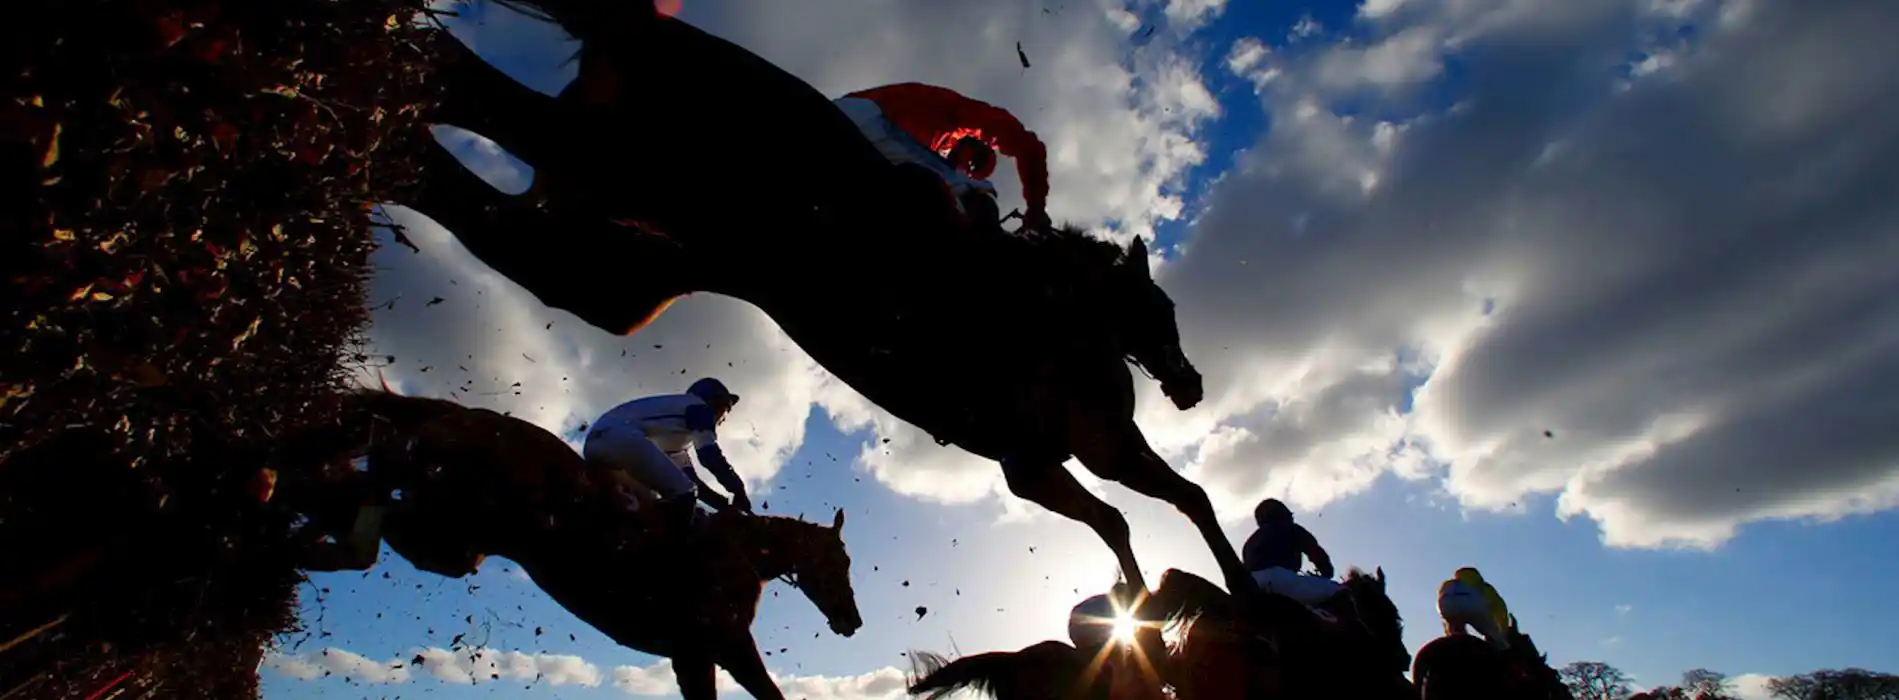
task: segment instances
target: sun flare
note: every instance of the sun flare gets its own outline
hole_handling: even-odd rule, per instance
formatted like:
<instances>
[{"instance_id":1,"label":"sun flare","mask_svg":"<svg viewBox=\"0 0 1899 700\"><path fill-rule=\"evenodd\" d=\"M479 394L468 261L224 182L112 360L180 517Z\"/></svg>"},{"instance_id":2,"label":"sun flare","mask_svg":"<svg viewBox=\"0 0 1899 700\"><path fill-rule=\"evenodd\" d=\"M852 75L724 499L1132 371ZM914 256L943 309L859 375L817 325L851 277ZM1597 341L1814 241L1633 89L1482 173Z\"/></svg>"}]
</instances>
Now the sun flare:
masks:
<instances>
[{"instance_id":1,"label":"sun flare","mask_svg":"<svg viewBox=\"0 0 1899 700\"><path fill-rule=\"evenodd\" d=\"M1127 612L1118 612L1112 620L1112 635L1117 642L1130 643L1135 640L1136 623L1131 614Z\"/></svg>"}]
</instances>

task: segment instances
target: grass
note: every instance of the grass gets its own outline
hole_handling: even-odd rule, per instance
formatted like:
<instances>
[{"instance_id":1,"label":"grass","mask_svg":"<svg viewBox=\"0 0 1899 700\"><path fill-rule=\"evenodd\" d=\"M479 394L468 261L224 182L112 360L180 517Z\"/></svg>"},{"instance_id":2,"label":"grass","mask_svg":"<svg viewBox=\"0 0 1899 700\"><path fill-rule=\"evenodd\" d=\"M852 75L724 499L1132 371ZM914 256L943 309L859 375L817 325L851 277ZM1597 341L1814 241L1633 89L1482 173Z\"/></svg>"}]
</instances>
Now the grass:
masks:
<instances>
[{"instance_id":1,"label":"grass","mask_svg":"<svg viewBox=\"0 0 1899 700\"><path fill-rule=\"evenodd\" d=\"M337 399L368 319L365 298L373 203L401 200L427 143L427 57L438 34L416 23L423 0L69 0L14 14L0 28L0 268L12 302L0 311L0 645L0 697L83 697L116 681L123 697L254 697L257 662L268 639L295 624L295 515L268 496L275 477L315 468L312 455L285 454L282 437L336 421Z\"/></svg>"}]
</instances>

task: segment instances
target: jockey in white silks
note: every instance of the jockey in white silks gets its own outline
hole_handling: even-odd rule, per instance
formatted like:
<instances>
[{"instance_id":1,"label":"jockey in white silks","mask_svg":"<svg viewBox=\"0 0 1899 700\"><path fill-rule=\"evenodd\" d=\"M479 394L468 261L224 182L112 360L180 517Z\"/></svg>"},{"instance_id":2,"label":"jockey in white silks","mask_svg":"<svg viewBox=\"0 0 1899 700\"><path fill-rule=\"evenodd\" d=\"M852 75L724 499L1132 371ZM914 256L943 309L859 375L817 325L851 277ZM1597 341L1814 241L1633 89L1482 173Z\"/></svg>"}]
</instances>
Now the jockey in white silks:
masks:
<instances>
[{"instance_id":1,"label":"jockey in white silks","mask_svg":"<svg viewBox=\"0 0 1899 700\"><path fill-rule=\"evenodd\" d=\"M1267 498L1256 507L1255 516L1259 528L1245 543L1242 549L1242 560L1262 592L1279 594L1314 608L1320 607L1347 589L1340 583L1333 580L1334 568L1329 556L1308 530L1295 522L1289 509L1277 499ZM1302 557L1311 558L1319 576L1307 576L1299 573Z\"/></svg>"},{"instance_id":2,"label":"jockey in white silks","mask_svg":"<svg viewBox=\"0 0 1899 700\"><path fill-rule=\"evenodd\" d=\"M752 509L743 481L724 456L717 440L716 429L740 399L716 379L706 378L693 383L685 393L636 399L612 408L592 424L581 453L586 460L624 472L638 484L654 491L663 509L681 511L679 517L689 522L695 513L694 497L719 511L732 506L749 513ZM708 487L698 476L688 449L732 497L730 501Z\"/></svg>"}]
</instances>

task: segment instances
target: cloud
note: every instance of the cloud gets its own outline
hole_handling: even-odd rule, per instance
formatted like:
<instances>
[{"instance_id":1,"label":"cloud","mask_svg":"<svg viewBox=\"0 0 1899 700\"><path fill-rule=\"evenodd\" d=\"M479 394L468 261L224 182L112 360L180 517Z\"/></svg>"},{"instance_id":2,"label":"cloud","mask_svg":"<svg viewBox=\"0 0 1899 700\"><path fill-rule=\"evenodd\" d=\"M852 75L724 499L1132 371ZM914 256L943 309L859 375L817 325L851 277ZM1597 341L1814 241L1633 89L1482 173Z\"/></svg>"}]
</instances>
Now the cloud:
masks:
<instances>
[{"instance_id":1,"label":"cloud","mask_svg":"<svg viewBox=\"0 0 1899 700\"><path fill-rule=\"evenodd\" d=\"M464 648L452 650L432 647L412 649L410 653L423 659L422 667L432 676L441 681L458 684L476 684L502 680L542 683L551 686L578 685L592 688L601 684L603 677L598 667L577 656L497 650L489 648Z\"/></svg>"},{"instance_id":2,"label":"cloud","mask_svg":"<svg viewBox=\"0 0 1899 700\"><path fill-rule=\"evenodd\" d=\"M866 673L849 676L794 676L771 672L771 677L787 697L803 698L807 700L887 700L901 696L906 686L905 674L896 668L887 666ZM612 670L612 686L626 694L637 696L662 696L676 694L678 690L670 660L663 660L648 666L619 666ZM721 693L742 693L742 688L722 669L717 672L716 686Z\"/></svg>"},{"instance_id":3,"label":"cloud","mask_svg":"<svg viewBox=\"0 0 1899 700\"><path fill-rule=\"evenodd\" d=\"M1466 509L1509 510L1535 494L1555 496L1559 515L1593 518L1610 546L1718 546L1745 523L1768 519L1828 520L1899 505L1899 409L1884 398L1899 390L1899 299L1888 271L1899 262L1899 207L1886 194L1899 176L1898 48L1873 29L1899 19L1899 7L1877 4L1802 5L1711 0L1636 8L1606 0L1557 3L1412 1L1349 42L1308 42L1262 55L1249 70L1280 72L1259 94L1272 128L1216 186L1180 255L1160 272L1179 306L1186 347L1208 378L1208 401L1194 412L1173 412L1144 387L1142 422L1167 453L1190 456L1192 472L1234 516L1263 494L1284 494L1308 508L1361 491L1385 473L1436 485ZM1434 85L1448 56L1462 67L1441 106L1393 85ZM1628 55L1639 48L1669 51L1665 70L1634 69Z\"/></svg>"},{"instance_id":4,"label":"cloud","mask_svg":"<svg viewBox=\"0 0 1899 700\"><path fill-rule=\"evenodd\" d=\"M1615 606L1615 611L1618 616L1626 616L1633 610L1633 606L1629 604L1619 604Z\"/></svg>"},{"instance_id":5,"label":"cloud","mask_svg":"<svg viewBox=\"0 0 1899 700\"><path fill-rule=\"evenodd\" d=\"M599 667L579 656L477 648L446 649L431 647L409 649L407 658L394 658L379 662L347 650L328 648L315 652L289 655L273 652L265 656L262 666L284 676L307 681L333 676L367 684L404 684L412 681L411 669L417 668L439 682L468 685L505 681L534 685L599 687L603 682L630 696L670 696L678 692L670 660L664 659L647 666L621 665L603 673ZM862 674L846 676L784 675L772 671L771 676L787 696L819 700L887 700L904 694L905 674L888 665ZM721 692L743 691L722 669L716 681ZM419 667L412 662L414 657L423 658Z\"/></svg>"},{"instance_id":6,"label":"cloud","mask_svg":"<svg viewBox=\"0 0 1899 700\"><path fill-rule=\"evenodd\" d=\"M410 211L390 208L426 253L391 247L378 253L373 302L397 301L394 308L377 310L370 336L377 352L399 358L383 372L403 392L449 397L514 414L577 440L578 428L618 402L653 393L681 391L691 379L714 373L746 398L720 435L733 462L755 488L769 481L802 443L806 418L817 407L845 429L869 431L856 464L898 492L941 502L968 503L1001 495L1000 472L994 464L935 442L828 376L753 306L721 297L689 296L634 338L615 338L547 308L472 259L443 230ZM1115 0L1076 3L1053 12L1005 0L947 4L855 0L811 6L753 0L687 6L681 18L751 49L831 95L904 80L937 83L1013 111L1049 145L1052 215L1095 227L1120 240L1151 235L1156 223L1182 216L1186 173L1207 158L1197 138L1221 111L1181 38L1185 24L1136 48L1128 41L1141 22ZM451 23L457 35L512 76L541 91L556 92L574 75L558 33L503 9L484 5ZM484 140L464 132L444 130L440 137L479 174L504 190L524 187L532 173ZM1168 6L1184 23L1215 17L1223 2L1201 0ZM1005 209L1020 205L1020 185L1006 161L995 179ZM1019 41L1034 67L1024 70L1014 54Z\"/></svg>"},{"instance_id":7,"label":"cloud","mask_svg":"<svg viewBox=\"0 0 1899 700\"><path fill-rule=\"evenodd\" d=\"M1770 690L1768 684L1777 678L1774 676L1750 673L1729 677L1727 681L1727 691L1738 700L1772 700L1775 696Z\"/></svg>"},{"instance_id":8,"label":"cloud","mask_svg":"<svg viewBox=\"0 0 1899 700\"><path fill-rule=\"evenodd\" d=\"M307 681L328 677L335 677L358 683L373 684L400 684L410 681L410 671L401 659L377 661L346 650L332 647L313 652L286 655L275 651L266 653L261 666L285 676Z\"/></svg>"}]
</instances>

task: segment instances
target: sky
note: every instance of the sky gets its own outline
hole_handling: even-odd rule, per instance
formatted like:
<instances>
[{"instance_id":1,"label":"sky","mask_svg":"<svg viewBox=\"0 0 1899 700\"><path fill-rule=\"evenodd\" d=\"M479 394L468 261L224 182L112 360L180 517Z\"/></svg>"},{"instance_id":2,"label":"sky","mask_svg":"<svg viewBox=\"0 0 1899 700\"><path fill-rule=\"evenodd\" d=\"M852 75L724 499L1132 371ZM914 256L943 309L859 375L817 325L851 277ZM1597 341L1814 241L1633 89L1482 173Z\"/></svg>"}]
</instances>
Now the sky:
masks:
<instances>
[{"instance_id":1,"label":"sky","mask_svg":"<svg viewBox=\"0 0 1899 700\"><path fill-rule=\"evenodd\" d=\"M1384 567L1414 650L1437 633L1433 591L1459 565L1479 566L1553 661L1608 660L1649 687L1701 666L1734 675L1751 697L1769 676L1850 665L1899 672L1899 607L1879 583L1899 574L1899 352L1899 198L1899 46L1888 38L1899 4L1737 0L1376 0L1300 3L1241 0L719 0L685 0L679 17L755 51L831 95L904 80L939 84L1012 110L1049 145L1052 214L1121 240L1146 236L1162 258L1155 275L1177 303L1185 350L1207 378L1206 402L1180 413L1141 379L1139 422L1164 457L1210 491L1235 542L1248 535L1250 506L1264 495L1284 498L1342 566ZM379 372L399 390L509 411L568 438L612 405L717 375L745 398L722 430L724 446L766 512L821 518L842 507L864 629L840 639L796 591L773 583L754 630L789 697L844 699L899 697L909 650L973 654L1062 638L1068 607L1114 581L1112 557L1090 532L1008 495L996 466L932 441L828 376L754 307L725 297L691 295L634 337L615 337L543 306L475 261L432 221L392 208L423 253L392 245L377 253L372 344L391 360ZM315 574L303 591L305 633L288 636L261 669L266 698L612 698L676 696L665 661L620 648L552 603L509 561L494 558L467 580L420 574L388 551L372 573ZM456 22L457 35L516 79L551 93L572 76L555 34L499 9L477 8ZM1127 513L1150 581L1171 566L1218 578L1209 553L1177 512L1082 473L1083 482ZM496 187L519 192L533 174L482 139L446 129L440 137ZM1007 211L1021 200L1007 159L995 179ZM458 634L486 654L446 652ZM757 167L772 168L774 140L761 142Z\"/></svg>"}]
</instances>

